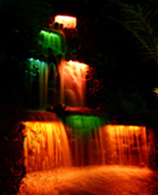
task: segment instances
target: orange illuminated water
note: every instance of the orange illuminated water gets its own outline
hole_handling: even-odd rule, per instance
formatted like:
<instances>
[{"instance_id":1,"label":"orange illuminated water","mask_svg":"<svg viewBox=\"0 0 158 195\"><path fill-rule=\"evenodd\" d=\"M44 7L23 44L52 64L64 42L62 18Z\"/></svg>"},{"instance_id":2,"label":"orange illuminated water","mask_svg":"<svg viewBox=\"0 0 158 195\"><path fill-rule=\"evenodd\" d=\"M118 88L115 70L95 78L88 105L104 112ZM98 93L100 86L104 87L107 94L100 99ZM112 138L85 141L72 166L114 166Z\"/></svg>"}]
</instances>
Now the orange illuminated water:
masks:
<instances>
[{"instance_id":1,"label":"orange illuminated water","mask_svg":"<svg viewBox=\"0 0 158 195\"><path fill-rule=\"evenodd\" d=\"M146 141L146 128L142 126L110 125L95 126L91 131L85 132L79 132L80 124L76 129L72 129L72 126L64 125L58 120L49 122L23 122L24 126L24 135L26 136L24 141L25 159L25 164L27 172L26 176L23 178L18 195L71 195L126 195L131 195L135 194L144 195L157 195L157 187L158 183L157 178L157 173L147 168L148 155L148 147ZM82 129L86 128L83 120ZM94 118L93 121L97 123Z\"/></svg>"},{"instance_id":2,"label":"orange illuminated water","mask_svg":"<svg viewBox=\"0 0 158 195\"><path fill-rule=\"evenodd\" d=\"M72 134L70 129L69 141L72 154L73 165L77 166L98 165L123 165L146 166L148 163L148 149L146 143L146 131L145 127L141 126L134 126L112 125L103 125L92 130L87 133L80 133L75 129ZM69 132L69 127L67 127L67 128Z\"/></svg>"},{"instance_id":3,"label":"orange illuminated water","mask_svg":"<svg viewBox=\"0 0 158 195\"><path fill-rule=\"evenodd\" d=\"M57 121L58 122L39 122L35 121L37 122L25 122L24 124L25 126L24 133L26 136L24 140L25 163L26 170L27 172L34 171L46 170L61 166L63 167L67 167L71 166L71 159L70 150L67 137L64 126L61 122Z\"/></svg>"},{"instance_id":4,"label":"orange illuminated water","mask_svg":"<svg viewBox=\"0 0 158 195\"><path fill-rule=\"evenodd\" d=\"M60 81L61 87L61 103L63 103L69 106L77 107L81 107L85 106L86 80L86 73L88 66L86 64L74 61L68 61L62 60L59 66Z\"/></svg>"},{"instance_id":5,"label":"orange illuminated water","mask_svg":"<svg viewBox=\"0 0 158 195\"><path fill-rule=\"evenodd\" d=\"M20 191L17 195L79 195L157 195L158 190L157 188L158 182L157 177L157 173L147 168L129 167L107 166L94 166L96 167L76 168L58 169L50 171L40 172L35 172L27 174L25 178L23 179L23 183L20 187Z\"/></svg>"},{"instance_id":6,"label":"orange illuminated water","mask_svg":"<svg viewBox=\"0 0 158 195\"><path fill-rule=\"evenodd\" d=\"M76 17L68 16L61 15L57 15L56 17L55 15L54 22L61 24L63 24L63 28L76 28L77 22L77 21Z\"/></svg>"},{"instance_id":7,"label":"orange illuminated water","mask_svg":"<svg viewBox=\"0 0 158 195\"><path fill-rule=\"evenodd\" d=\"M108 137L108 141L111 146L112 144L111 151L108 152L114 152L117 157L116 156L117 159L115 164L126 165L137 165L146 166L147 164L147 152L146 133L146 128L143 126L136 126L128 125L130 126L122 125L107 125L106 127L105 125L105 130L107 133Z\"/></svg>"},{"instance_id":8,"label":"orange illuminated water","mask_svg":"<svg viewBox=\"0 0 158 195\"><path fill-rule=\"evenodd\" d=\"M89 130L91 131L82 134L81 129L77 128L73 129L66 124L66 129L61 121L45 122L35 122L24 122L24 133L26 136L24 140L25 162L26 170L27 172L45 170L49 170L58 167L82 166L103 165L123 165L146 166L148 161L148 151L146 143L146 131L145 127L139 126L108 125L98 126L94 126L95 129Z\"/></svg>"}]
</instances>

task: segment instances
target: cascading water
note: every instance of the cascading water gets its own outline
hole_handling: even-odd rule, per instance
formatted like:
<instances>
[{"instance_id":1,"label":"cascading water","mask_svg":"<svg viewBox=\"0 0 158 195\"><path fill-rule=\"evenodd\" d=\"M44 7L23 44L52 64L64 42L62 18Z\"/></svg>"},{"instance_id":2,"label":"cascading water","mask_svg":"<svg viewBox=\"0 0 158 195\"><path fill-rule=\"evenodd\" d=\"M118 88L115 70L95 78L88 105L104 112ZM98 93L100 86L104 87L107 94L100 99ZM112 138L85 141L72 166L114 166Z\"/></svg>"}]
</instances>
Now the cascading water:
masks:
<instances>
[{"instance_id":1,"label":"cascading water","mask_svg":"<svg viewBox=\"0 0 158 195\"><path fill-rule=\"evenodd\" d=\"M76 28L77 23L76 19L77 21L76 17L68 16L66 16L58 15L54 17L54 22L57 23L64 25L63 26L63 28L68 28L73 29L71 28Z\"/></svg>"},{"instance_id":2,"label":"cascading water","mask_svg":"<svg viewBox=\"0 0 158 195\"><path fill-rule=\"evenodd\" d=\"M48 53L48 49L52 49L52 54L53 52L54 56L61 55L65 54L66 48L64 35L60 32L62 31L53 31L49 32L44 30L41 30L40 35L39 43L42 47L43 48L43 52L47 55L49 55Z\"/></svg>"},{"instance_id":3,"label":"cascading water","mask_svg":"<svg viewBox=\"0 0 158 195\"><path fill-rule=\"evenodd\" d=\"M62 60L59 66L59 70L61 85L61 103L63 103L69 106L77 107L81 107L85 106L86 80L86 73L88 65L74 61L68 61Z\"/></svg>"},{"instance_id":4,"label":"cascading water","mask_svg":"<svg viewBox=\"0 0 158 195\"><path fill-rule=\"evenodd\" d=\"M35 121L37 122L25 122L23 123L25 127L24 130L24 134L26 134L26 136L24 140L25 162L26 171L28 172L32 171L49 170L59 166L66 167L72 166L71 165L71 159L70 150L67 137L64 126L60 121L52 122L39 122Z\"/></svg>"},{"instance_id":5,"label":"cascading water","mask_svg":"<svg viewBox=\"0 0 158 195\"><path fill-rule=\"evenodd\" d=\"M77 165L81 166L92 165L134 165L143 166L147 164L147 159L146 136L146 131L145 127L141 126L113 125L105 125L106 122L103 116L102 117L89 115L71 115L66 118L66 128L68 132L70 145L72 152L73 165Z\"/></svg>"},{"instance_id":6,"label":"cascading water","mask_svg":"<svg viewBox=\"0 0 158 195\"><path fill-rule=\"evenodd\" d=\"M28 172L21 185L18 195L29 195L33 194L40 195L57 195L61 194L74 195L76 194L81 195L85 194L102 195L109 194L114 195L118 194L119 195L125 194L130 195L134 194L147 195L157 195L157 173L145 167L147 160L146 129L142 126L106 125L103 116L77 115L71 115L66 118L66 123L65 128L62 122L56 121L53 115L53 121L49 122L29 122L23 122L24 126L25 126L24 131L26 135L24 143L25 155L25 164L27 172ZM80 168L75 168L75 166L80 166ZM141 164L141 168L137 166Z\"/></svg>"},{"instance_id":7,"label":"cascading water","mask_svg":"<svg viewBox=\"0 0 158 195\"><path fill-rule=\"evenodd\" d=\"M23 180L23 184L21 185L19 194L23 195L36 194L40 195L45 194L51 195L56 194L79 195L84 194L103 195L108 194L115 195L130 194L150 195L157 194L153 185L152 181L156 183L156 174L147 168L149 156L149 148L147 144L146 129L144 126L121 125L111 125L107 119L106 115L87 113L83 111L79 115L77 111L72 111L65 115L64 122L61 122L54 113L37 114L33 117L33 121L22 122L24 126L24 141L25 163L26 171L29 172ZM63 59L60 64L56 64L54 68L55 75L54 82L56 82L56 74L59 73L60 79L60 92L61 97L60 102L73 107L82 107L82 111L85 104L86 73L88 65L74 61L66 61ZM48 76L48 65L41 61L32 58L28 60L30 64L29 81L31 87L34 79L34 69L38 72L39 92L39 108L46 108L47 100ZM55 57L59 54L65 54L65 40L61 33L56 31L48 32L41 30L39 44L42 45L44 55L49 54L48 49L52 50ZM76 28L76 19L59 17L55 18L67 28ZM48 120L43 119L44 114L47 114ZM74 167L81 167L79 169Z\"/></svg>"},{"instance_id":8,"label":"cascading water","mask_svg":"<svg viewBox=\"0 0 158 195\"><path fill-rule=\"evenodd\" d=\"M146 165L147 156L145 151L146 147L146 138L145 127L116 125L106 125L107 121L103 117L95 115L75 115L73 114L66 117L65 123L65 127L58 122L42 123L33 123L29 122L25 124L27 131L27 135L25 141L26 166L28 170L38 170L49 169L59 164L64 166L65 164L63 150L65 146L61 144L67 143L66 147L71 149L70 153L68 148L64 152L69 158L69 166L70 164L70 155L72 158L72 165L76 166L95 165L120 164L121 165ZM60 102L72 107L85 107L86 82L86 76L88 65L75 61L66 61L63 58L58 66L58 71L60 79ZM39 81L39 108L46 108L47 102L48 80L48 64L42 61L31 58L29 59L31 72L35 69L37 69ZM61 31L55 31L49 32L42 30L40 33L40 37L39 44L45 49L52 48L54 55L63 54L65 51L65 45L64 35L62 35ZM72 22L72 26L76 27L76 19L69 17L57 17L56 15L55 19L63 23L63 27L71 27L70 23ZM32 86L33 76L31 73L30 80L30 86ZM34 166L38 163L38 168ZM56 82L56 78L54 78L54 82ZM57 152L59 156L57 159Z\"/></svg>"},{"instance_id":9,"label":"cascading water","mask_svg":"<svg viewBox=\"0 0 158 195\"><path fill-rule=\"evenodd\" d=\"M147 145L146 132L146 128L143 126L136 126L128 125L130 126L120 125L109 125L105 127L105 131L107 131L108 136L109 144L113 146L111 149L114 151L115 160L115 164L117 163L123 165L131 165L146 166L148 162L147 161Z\"/></svg>"},{"instance_id":10,"label":"cascading water","mask_svg":"<svg viewBox=\"0 0 158 195\"><path fill-rule=\"evenodd\" d=\"M141 126L113 125L105 125L106 122L103 116L83 115L71 115L66 117L65 126L63 124L60 120L56 121L46 122L24 122L24 132L26 135L24 142L25 158L25 165L28 171L50 170L56 167L75 166L104 165L124 165L147 166L147 154L146 135L146 131L145 127Z\"/></svg>"},{"instance_id":11,"label":"cascading water","mask_svg":"<svg viewBox=\"0 0 158 195\"><path fill-rule=\"evenodd\" d=\"M48 81L48 64L43 61L37 60L39 59L30 58L29 60L28 58L29 66L29 70L27 71L28 77L27 79L29 83L26 84L29 86L29 91L28 89L29 95L29 106L33 106L31 105L35 102L34 101L38 102L37 105L39 109L44 109L46 108L47 100ZM38 86L38 89L35 89L34 91L35 86ZM34 99L36 100L31 100ZM36 95L35 93L36 91Z\"/></svg>"}]
</instances>

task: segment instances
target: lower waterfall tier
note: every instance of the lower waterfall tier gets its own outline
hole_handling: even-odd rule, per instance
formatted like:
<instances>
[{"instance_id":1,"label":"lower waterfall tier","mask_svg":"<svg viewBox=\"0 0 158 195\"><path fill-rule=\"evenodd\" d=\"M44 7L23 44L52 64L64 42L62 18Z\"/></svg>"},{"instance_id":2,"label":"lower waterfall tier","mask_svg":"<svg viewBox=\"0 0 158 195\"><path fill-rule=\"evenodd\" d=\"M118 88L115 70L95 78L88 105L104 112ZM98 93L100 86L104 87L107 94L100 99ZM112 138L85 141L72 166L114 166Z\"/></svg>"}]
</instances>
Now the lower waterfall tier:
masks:
<instances>
[{"instance_id":1,"label":"lower waterfall tier","mask_svg":"<svg viewBox=\"0 0 158 195\"><path fill-rule=\"evenodd\" d=\"M148 163L148 149L146 141L146 129L144 126L110 125L105 124L104 116L82 115L71 115L66 117L65 121L65 125L59 120L60 119L48 122L44 121L29 121L23 122L24 127L23 131L25 136L24 142L25 160L25 165L28 172L32 171L49 170L58 167L84 166L101 165L123 165L146 166Z\"/></svg>"}]
</instances>

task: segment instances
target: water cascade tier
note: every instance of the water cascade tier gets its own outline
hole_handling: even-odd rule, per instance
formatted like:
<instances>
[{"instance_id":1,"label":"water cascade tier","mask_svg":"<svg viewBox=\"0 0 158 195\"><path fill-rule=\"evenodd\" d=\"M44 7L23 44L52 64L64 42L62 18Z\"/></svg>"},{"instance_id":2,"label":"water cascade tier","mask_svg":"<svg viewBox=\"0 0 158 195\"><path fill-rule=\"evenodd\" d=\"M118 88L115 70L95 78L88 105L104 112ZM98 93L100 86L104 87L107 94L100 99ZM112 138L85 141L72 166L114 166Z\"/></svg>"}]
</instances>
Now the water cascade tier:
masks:
<instances>
[{"instance_id":1,"label":"water cascade tier","mask_svg":"<svg viewBox=\"0 0 158 195\"><path fill-rule=\"evenodd\" d=\"M67 50L66 41L66 36L63 29L66 28L71 34L72 30L76 31L77 20L76 17L65 16L57 15L54 19L54 27L50 30L41 30L39 34L39 41L38 39L39 47L39 53L37 53L39 58L43 60L31 58L28 59L28 69L29 70L25 71L26 91L28 90L29 108L44 110L48 107L54 106L57 103L63 103L69 106L78 107L85 107L86 82L86 77L88 65L81 62L71 60L67 61L64 59ZM60 24L64 26L60 30L55 28L55 24Z\"/></svg>"},{"instance_id":2,"label":"water cascade tier","mask_svg":"<svg viewBox=\"0 0 158 195\"><path fill-rule=\"evenodd\" d=\"M66 117L65 122L65 126L60 120L56 121L46 122L43 121L23 122L24 126L24 133L26 136L24 141L25 159L25 165L28 172L32 171L49 170L58 167L84 166L95 165L123 165L146 166L147 162L146 130L145 126L117 125L113 125L105 124L105 120L103 116L83 115L71 115Z\"/></svg>"},{"instance_id":3,"label":"water cascade tier","mask_svg":"<svg viewBox=\"0 0 158 195\"><path fill-rule=\"evenodd\" d=\"M68 61L62 60L59 66L59 70L61 86L61 103L63 103L69 106L77 107L81 107L85 106L85 102L86 86L86 74L88 66L89 65L75 61L71 61L73 60Z\"/></svg>"},{"instance_id":4,"label":"water cascade tier","mask_svg":"<svg viewBox=\"0 0 158 195\"><path fill-rule=\"evenodd\" d=\"M66 127L68 134L71 151L72 153L73 165L77 166L98 165L128 165L145 166L147 163L147 159L146 136L146 128L143 126L121 125L111 125L105 124L105 120L104 117L89 115L71 115L66 118Z\"/></svg>"},{"instance_id":5,"label":"water cascade tier","mask_svg":"<svg viewBox=\"0 0 158 195\"><path fill-rule=\"evenodd\" d=\"M28 89L27 88L29 99L29 106L35 105L38 106L39 109L45 109L47 102L48 81L48 65L46 62L38 60L39 59L29 58L28 61L29 67L27 71L25 72L27 77L27 81Z\"/></svg>"},{"instance_id":6,"label":"water cascade tier","mask_svg":"<svg viewBox=\"0 0 158 195\"><path fill-rule=\"evenodd\" d=\"M49 170L60 166L64 167L68 167L71 166L71 159L70 150L66 133L64 125L60 122L39 122L35 121L37 122L25 122L23 123L25 127L24 129L24 133L26 136L24 140L25 162L26 171L28 172L32 171Z\"/></svg>"},{"instance_id":7,"label":"water cascade tier","mask_svg":"<svg viewBox=\"0 0 158 195\"><path fill-rule=\"evenodd\" d=\"M69 60L71 61L67 61L63 59L59 65L59 70L60 84L60 85L56 83L58 82L57 70L56 66L53 64L49 64L43 61L38 60L40 59L29 58L28 61L28 70L25 71L27 80L27 85L26 83L27 88L29 103L30 107L34 106L39 108L37 109L45 110L48 104L53 104L53 101L63 103L69 106L76 107L81 107L85 106L86 86L86 77L88 66L86 64L75 61ZM53 84L51 83L49 79L50 75L53 80ZM49 70L53 69L52 72ZM58 91L60 91L59 95ZM59 96L60 93L60 98Z\"/></svg>"},{"instance_id":8,"label":"water cascade tier","mask_svg":"<svg viewBox=\"0 0 158 195\"><path fill-rule=\"evenodd\" d=\"M76 28L77 22L77 21L76 17L68 16L60 15L58 15L54 17L54 23L58 23L63 25L63 28L68 28L69 29Z\"/></svg>"},{"instance_id":9,"label":"water cascade tier","mask_svg":"<svg viewBox=\"0 0 158 195\"><path fill-rule=\"evenodd\" d=\"M43 30L41 30L40 34L39 45L41 45L44 53L45 55L49 55L49 49L51 49L52 53L54 56L61 55L65 54L66 50L66 46L64 34L60 31L61 32L53 30L51 32Z\"/></svg>"}]
</instances>

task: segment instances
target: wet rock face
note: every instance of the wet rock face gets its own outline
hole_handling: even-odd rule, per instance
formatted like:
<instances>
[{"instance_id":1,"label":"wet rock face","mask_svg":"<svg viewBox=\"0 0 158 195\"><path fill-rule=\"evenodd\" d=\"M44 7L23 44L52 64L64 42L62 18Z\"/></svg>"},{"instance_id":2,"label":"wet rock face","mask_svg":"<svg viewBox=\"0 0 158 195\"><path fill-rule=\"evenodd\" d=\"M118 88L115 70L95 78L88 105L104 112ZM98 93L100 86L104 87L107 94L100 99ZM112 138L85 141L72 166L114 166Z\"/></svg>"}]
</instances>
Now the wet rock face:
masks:
<instances>
[{"instance_id":1,"label":"wet rock face","mask_svg":"<svg viewBox=\"0 0 158 195\"><path fill-rule=\"evenodd\" d=\"M58 115L56 116L62 117L60 118L64 117L65 113L66 106L62 104L56 104L53 108L53 110L52 111Z\"/></svg>"}]
</instances>

